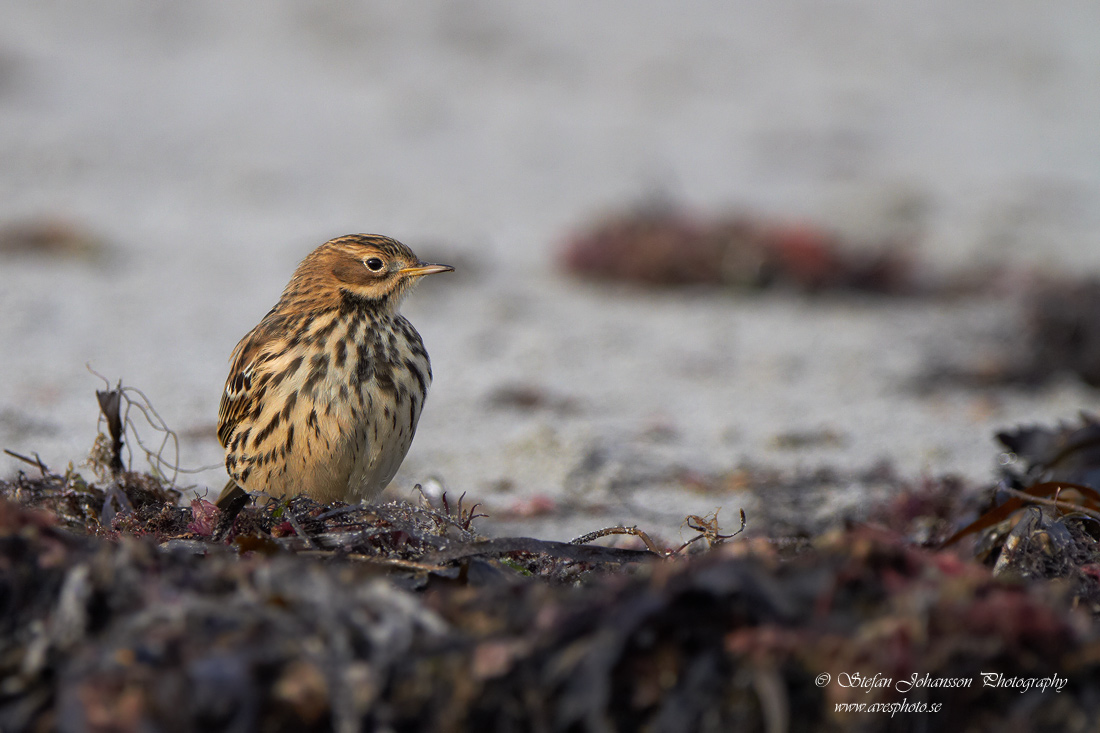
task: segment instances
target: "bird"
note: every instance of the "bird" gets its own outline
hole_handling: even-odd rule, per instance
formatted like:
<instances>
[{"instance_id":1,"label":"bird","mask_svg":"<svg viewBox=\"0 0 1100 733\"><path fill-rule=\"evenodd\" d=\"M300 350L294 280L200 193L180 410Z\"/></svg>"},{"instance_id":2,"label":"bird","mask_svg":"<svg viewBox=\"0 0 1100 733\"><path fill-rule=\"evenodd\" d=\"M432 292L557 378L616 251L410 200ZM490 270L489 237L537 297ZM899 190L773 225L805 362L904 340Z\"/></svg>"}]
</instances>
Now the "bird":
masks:
<instances>
[{"instance_id":1,"label":"bird","mask_svg":"<svg viewBox=\"0 0 1100 733\"><path fill-rule=\"evenodd\" d=\"M219 410L218 438L225 451L225 463L230 479L216 504L222 508L248 494L280 499L303 495L322 503L371 501L391 482L410 447L432 378L430 359L417 330L398 310L414 284L426 275L454 271L452 266L422 262L407 245L380 234L352 234L329 240L312 251L299 264L276 305L235 347Z\"/></svg>"}]
</instances>

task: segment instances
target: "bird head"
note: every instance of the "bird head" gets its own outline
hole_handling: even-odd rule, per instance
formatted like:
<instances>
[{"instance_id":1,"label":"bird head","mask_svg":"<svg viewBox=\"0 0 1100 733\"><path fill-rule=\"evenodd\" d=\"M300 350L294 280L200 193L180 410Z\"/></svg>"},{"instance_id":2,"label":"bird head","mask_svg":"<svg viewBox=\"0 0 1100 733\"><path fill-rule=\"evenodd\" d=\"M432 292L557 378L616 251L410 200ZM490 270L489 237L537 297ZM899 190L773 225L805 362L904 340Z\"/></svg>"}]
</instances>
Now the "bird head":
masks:
<instances>
[{"instance_id":1,"label":"bird head","mask_svg":"<svg viewBox=\"0 0 1100 733\"><path fill-rule=\"evenodd\" d=\"M386 311L395 312L413 284L426 275L454 270L452 266L423 262L405 245L391 238L379 235L358 234L343 236L329 241L314 250L301 264L292 279L291 286L297 281L304 286L308 280L310 286L297 290L356 300Z\"/></svg>"}]
</instances>

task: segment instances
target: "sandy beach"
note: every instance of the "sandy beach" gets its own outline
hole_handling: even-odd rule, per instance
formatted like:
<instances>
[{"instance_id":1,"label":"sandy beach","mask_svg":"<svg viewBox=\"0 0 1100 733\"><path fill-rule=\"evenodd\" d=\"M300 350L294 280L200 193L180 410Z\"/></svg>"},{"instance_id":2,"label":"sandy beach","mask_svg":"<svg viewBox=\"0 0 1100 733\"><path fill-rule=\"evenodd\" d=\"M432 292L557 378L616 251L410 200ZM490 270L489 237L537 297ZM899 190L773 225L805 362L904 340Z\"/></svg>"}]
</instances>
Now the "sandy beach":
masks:
<instances>
[{"instance_id":1,"label":"sandy beach","mask_svg":"<svg viewBox=\"0 0 1100 733\"><path fill-rule=\"evenodd\" d=\"M40 458L55 471L86 456L96 434L95 372L142 389L180 438L181 466L213 468L179 478L199 491L225 483L214 421L232 347L274 303L299 259L325 239L349 232L380 232L400 238L427 260L452 263L458 272L423 283L404 307L429 348L436 377L412 449L388 495L409 498L415 483L431 483L484 503L487 529L562 540L604 525L636 522L673 539L687 513L770 516L767 498L727 480L749 466L794 475L828 466L842 476L809 510L808 524L859 512L874 482L843 480L885 464L905 477L951 474L988 482L998 461L993 432L1021 421L1052 422L1100 407L1100 395L1070 378L1038 388L916 390L914 383L939 363L988 359L1016 337L1017 302L1009 293L945 300L642 288L577 281L561 271L556 254L566 239L604 214L659 199L708 214L731 211L825 226L859 247L899 238L935 273L1001 265L1082 274L1100 271L1100 8L1084 0L1051 7L1007 1L993 14L980 2L696 3L676 8L653 2L322 4L286 0L259 6L219 3L0 3L0 229L28 223L62 225L75 247L60 253L0 253L0 447ZM508 399L509 389L539 396L532 407ZM0 455L5 476L27 466ZM825 436L791 448L793 434Z\"/></svg>"}]
</instances>

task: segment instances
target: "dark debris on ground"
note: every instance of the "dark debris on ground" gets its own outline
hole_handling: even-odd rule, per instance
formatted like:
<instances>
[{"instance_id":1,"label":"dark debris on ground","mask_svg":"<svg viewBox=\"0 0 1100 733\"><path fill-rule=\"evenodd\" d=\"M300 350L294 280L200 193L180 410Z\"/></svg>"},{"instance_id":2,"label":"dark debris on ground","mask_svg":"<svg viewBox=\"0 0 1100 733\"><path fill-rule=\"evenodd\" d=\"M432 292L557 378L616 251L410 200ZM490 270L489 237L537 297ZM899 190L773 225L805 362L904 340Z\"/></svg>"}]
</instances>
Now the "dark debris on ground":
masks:
<instances>
[{"instance_id":1,"label":"dark debris on ground","mask_svg":"<svg viewBox=\"0 0 1100 733\"><path fill-rule=\"evenodd\" d=\"M1097 559L1087 492L1050 498L1045 492L944 548L937 546L949 529L1005 505L991 490L980 503L972 488L948 480L909 487L871 513L871 523L835 528L810 539L797 554L785 553L766 536L715 543L707 553L677 555L517 538L482 538L470 527L477 510L451 506L322 506L303 498L241 508L235 517L198 498L181 505L174 490L145 474L119 473L104 487L44 472L0 483L0 729L37 731L530 730L914 730L928 719L915 713L884 716L837 712L837 703L939 704L934 722L946 730L1084 730L1100 713L1100 639ZM1026 493L1071 466L1066 482L1091 480L1095 422L1052 429L1030 428L1001 438L1016 453L1000 489ZM901 679L971 678L970 687L850 687L836 681L857 674ZM998 672L1006 678L1067 679L1061 692L983 687L981 672Z\"/></svg>"}]
</instances>

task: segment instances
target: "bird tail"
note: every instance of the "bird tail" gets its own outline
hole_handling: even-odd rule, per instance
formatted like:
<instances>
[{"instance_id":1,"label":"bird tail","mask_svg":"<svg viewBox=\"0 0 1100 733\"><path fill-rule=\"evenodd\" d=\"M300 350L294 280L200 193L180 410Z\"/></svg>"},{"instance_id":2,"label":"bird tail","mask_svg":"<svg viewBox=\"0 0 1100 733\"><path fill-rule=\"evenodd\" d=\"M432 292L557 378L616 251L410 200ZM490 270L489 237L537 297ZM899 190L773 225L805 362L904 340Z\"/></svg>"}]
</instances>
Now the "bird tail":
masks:
<instances>
[{"instance_id":1,"label":"bird tail","mask_svg":"<svg viewBox=\"0 0 1100 733\"><path fill-rule=\"evenodd\" d=\"M231 478L222 491L215 504L220 510L225 511L230 507L239 503L238 511L251 499L250 495Z\"/></svg>"}]
</instances>

